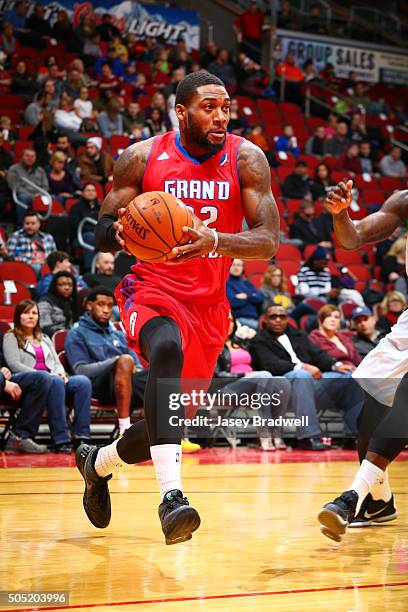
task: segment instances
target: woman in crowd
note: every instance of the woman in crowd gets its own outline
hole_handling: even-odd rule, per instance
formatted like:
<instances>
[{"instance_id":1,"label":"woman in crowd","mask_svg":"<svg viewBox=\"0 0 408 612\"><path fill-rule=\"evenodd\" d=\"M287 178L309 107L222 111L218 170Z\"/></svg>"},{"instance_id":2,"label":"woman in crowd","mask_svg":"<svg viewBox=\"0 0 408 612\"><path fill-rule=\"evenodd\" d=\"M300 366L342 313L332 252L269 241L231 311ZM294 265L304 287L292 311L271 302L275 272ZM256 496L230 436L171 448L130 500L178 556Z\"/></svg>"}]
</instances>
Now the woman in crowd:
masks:
<instances>
[{"instance_id":1,"label":"woman in crowd","mask_svg":"<svg viewBox=\"0 0 408 612\"><path fill-rule=\"evenodd\" d=\"M223 378L225 386L217 384L217 380L213 381L214 388L221 389L223 394L231 393L246 394L267 392L271 395L281 390L279 405L270 405L259 407L260 417L267 419L275 418L285 415L290 395L290 382L280 377L274 377L269 371L254 371L251 365L251 355L244 347L243 342L236 337L237 327L237 322L231 314L229 332L224 347L218 359L215 374L216 378ZM260 448L265 451L273 451L277 449L287 449L281 437L281 428L264 426L259 429Z\"/></svg>"},{"instance_id":2,"label":"woman in crowd","mask_svg":"<svg viewBox=\"0 0 408 612\"><path fill-rule=\"evenodd\" d=\"M90 408L92 387L89 379L84 376L69 376L60 362L52 342L42 331L39 322L39 312L37 304L30 299L21 301L16 307L14 314L14 329L9 331L4 337L3 348L5 361L12 372L31 372L40 371L42 378L47 372L51 383L47 399L47 411L54 452L63 453L72 453L72 444L77 447L81 442L90 440ZM74 412L74 419L72 425L72 443L67 424L67 415L66 406L67 400L73 402Z\"/></svg>"},{"instance_id":3,"label":"woman in crowd","mask_svg":"<svg viewBox=\"0 0 408 612\"><path fill-rule=\"evenodd\" d=\"M76 281L73 273L62 271L54 275L47 294L41 298L38 304L42 329L50 338L58 330L70 328L78 319L77 292Z\"/></svg>"},{"instance_id":4,"label":"woman in crowd","mask_svg":"<svg viewBox=\"0 0 408 612\"><path fill-rule=\"evenodd\" d=\"M316 168L314 175L314 178L310 185L311 190L313 199L314 200L325 198L331 186L333 186L335 183L331 177L330 168L324 163L320 163Z\"/></svg>"},{"instance_id":5,"label":"woman in crowd","mask_svg":"<svg viewBox=\"0 0 408 612\"><path fill-rule=\"evenodd\" d=\"M150 118L154 109L159 109L162 113L162 119L164 122L167 130L171 130L172 126L170 118L167 112L167 107L166 100L162 92L155 92L152 96L151 100L150 105L146 107L145 112L145 117Z\"/></svg>"},{"instance_id":6,"label":"woman in crowd","mask_svg":"<svg viewBox=\"0 0 408 612\"><path fill-rule=\"evenodd\" d=\"M261 290L265 298L263 306L265 312L271 305L280 305L287 309L289 314L298 324L302 316L307 315L315 315L316 311L309 304L301 302L295 305L290 295L287 290L287 279L283 269L279 266L275 264L270 264L264 274Z\"/></svg>"},{"instance_id":7,"label":"woman in crowd","mask_svg":"<svg viewBox=\"0 0 408 612\"><path fill-rule=\"evenodd\" d=\"M55 151L50 158L50 169L48 173L49 189L51 195L57 197L63 204L67 198L72 198L75 191L81 188L79 181L75 184L75 180L71 174L65 169L67 160L67 157L65 153L61 151Z\"/></svg>"},{"instance_id":8,"label":"woman in crowd","mask_svg":"<svg viewBox=\"0 0 408 612\"><path fill-rule=\"evenodd\" d=\"M107 104L106 110L100 113L97 119L98 125L103 137L108 139L113 135L123 135L124 132L123 127L123 118L121 114L122 109L120 100L116 98L111 98Z\"/></svg>"},{"instance_id":9,"label":"woman in crowd","mask_svg":"<svg viewBox=\"0 0 408 612\"><path fill-rule=\"evenodd\" d=\"M328 303L318 311L318 317L319 327L311 332L309 337L311 341L318 345L326 353L335 358L340 365L337 369L345 374L351 374L361 361L361 357L350 337L340 331L341 313L337 307Z\"/></svg>"},{"instance_id":10,"label":"woman in crowd","mask_svg":"<svg viewBox=\"0 0 408 612\"><path fill-rule=\"evenodd\" d=\"M245 118L240 110L238 100L232 97L230 108L230 120L228 126L228 131L237 135L242 136L248 132L249 128L248 124Z\"/></svg>"},{"instance_id":11,"label":"woman in crowd","mask_svg":"<svg viewBox=\"0 0 408 612\"><path fill-rule=\"evenodd\" d=\"M273 305L280 305L286 308L290 312L294 307L294 305L291 297L287 290L287 278L282 268L275 264L270 264L264 274L261 290L265 298L263 306L265 310Z\"/></svg>"},{"instance_id":12,"label":"woman in crowd","mask_svg":"<svg viewBox=\"0 0 408 612\"><path fill-rule=\"evenodd\" d=\"M143 131L144 136L148 138L166 133L167 129L165 124L163 120L163 113L158 109L156 108L152 110L150 117L146 119Z\"/></svg>"},{"instance_id":13,"label":"woman in crowd","mask_svg":"<svg viewBox=\"0 0 408 612\"><path fill-rule=\"evenodd\" d=\"M398 318L407 306L407 301L403 294L398 291L389 291L386 295L381 303L381 314L378 319L377 327L388 334L391 330L392 326L396 323Z\"/></svg>"},{"instance_id":14,"label":"woman in crowd","mask_svg":"<svg viewBox=\"0 0 408 612\"><path fill-rule=\"evenodd\" d=\"M406 262L406 236L402 236L395 241L384 257L381 264L381 280L385 283L395 282L400 276L406 277L405 260Z\"/></svg>"}]
</instances>

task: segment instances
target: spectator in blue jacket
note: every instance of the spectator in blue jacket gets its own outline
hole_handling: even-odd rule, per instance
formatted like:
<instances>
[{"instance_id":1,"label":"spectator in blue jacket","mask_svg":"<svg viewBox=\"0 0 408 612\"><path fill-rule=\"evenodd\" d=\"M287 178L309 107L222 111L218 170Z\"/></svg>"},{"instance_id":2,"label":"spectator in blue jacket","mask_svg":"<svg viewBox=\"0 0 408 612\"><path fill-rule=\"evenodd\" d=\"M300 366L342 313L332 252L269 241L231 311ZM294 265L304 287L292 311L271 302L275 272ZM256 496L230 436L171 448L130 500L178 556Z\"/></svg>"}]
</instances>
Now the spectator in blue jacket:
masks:
<instances>
[{"instance_id":1,"label":"spectator in blue jacket","mask_svg":"<svg viewBox=\"0 0 408 612\"><path fill-rule=\"evenodd\" d=\"M227 297L231 306L232 313L239 323L256 330L258 329L258 321L264 300L264 296L262 292L256 289L252 283L244 277L244 264L242 260L238 259L234 259L231 265L229 277L227 281L226 288Z\"/></svg>"},{"instance_id":2,"label":"spectator in blue jacket","mask_svg":"<svg viewBox=\"0 0 408 612\"><path fill-rule=\"evenodd\" d=\"M91 379L93 391L93 396L107 404L116 404L118 412L119 431L121 435L130 425L130 408L143 406L144 392L147 379L147 372L142 366L136 354L128 348L124 333L114 328L110 321L114 304L114 293L109 289L102 286L95 286L89 293L86 299L86 312L80 319L77 326L68 332L65 344L66 356L72 371L76 374L83 374Z\"/></svg>"},{"instance_id":3,"label":"spectator in blue jacket","mask_svg":"<svg viewBox=\"0 0 408 612\"><path fill-rule=\"evenodd\" d=\"M283 128L283 134L276 140L275 147L275 151L280 152L291 153L297 158L300 152L296 136L294 135L294 131L292 125L286 124Z\"/></svg>"},{"instance_id":4,"label":"spectator in blue jacket","mask_svg":"<svg viewBox=\"0 0 408 612\"><path fill-rule=\"evenodd\" d=\"M109 45L106 54L98 58L95 63L94 72L96 78L102 71L103 64L108 63L112 70L113 75L120 78L124 76L125 72L124 65L120 59L115 57L116 51L114 45Z\"/></svg>"},{"instance_id":5,"label":"spectator in blue jacket","mask_svg":"<svg viewBox=\"0 0 408 612\"><path fill-rule=\"evenodd\" d=\"M39 281L35 288L35 294L38 300L39 299L47 294L50 286L55 274L59 272L69 272L75 275L76 286L78 291L88 287L87 283L84 280L81 275L75 274L71 263L69 259L69 254L63 251L52 251L47 257L46 262L51 271L51 272L40 277Z\"/></svg>"}]
</instances>

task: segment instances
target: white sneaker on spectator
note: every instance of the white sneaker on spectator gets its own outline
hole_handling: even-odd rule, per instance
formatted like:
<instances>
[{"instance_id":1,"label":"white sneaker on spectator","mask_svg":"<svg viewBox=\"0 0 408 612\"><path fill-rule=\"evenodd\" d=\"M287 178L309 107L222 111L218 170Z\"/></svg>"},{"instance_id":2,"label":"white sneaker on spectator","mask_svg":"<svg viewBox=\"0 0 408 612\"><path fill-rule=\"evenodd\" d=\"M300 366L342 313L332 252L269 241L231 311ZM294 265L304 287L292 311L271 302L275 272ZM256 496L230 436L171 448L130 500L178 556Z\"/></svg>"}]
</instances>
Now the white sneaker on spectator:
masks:
<instances>
[{"instance_id":1,"label":"white sneaker on spectator","mask_svg":"<svg viewBox=\"0 0 408 612\"><path fill-rule=\"evenodd\" d=\"M275 448L270 437L260 437L260 446L262 450L268 452L275 451Z\"/></svg>"}]
</instances>

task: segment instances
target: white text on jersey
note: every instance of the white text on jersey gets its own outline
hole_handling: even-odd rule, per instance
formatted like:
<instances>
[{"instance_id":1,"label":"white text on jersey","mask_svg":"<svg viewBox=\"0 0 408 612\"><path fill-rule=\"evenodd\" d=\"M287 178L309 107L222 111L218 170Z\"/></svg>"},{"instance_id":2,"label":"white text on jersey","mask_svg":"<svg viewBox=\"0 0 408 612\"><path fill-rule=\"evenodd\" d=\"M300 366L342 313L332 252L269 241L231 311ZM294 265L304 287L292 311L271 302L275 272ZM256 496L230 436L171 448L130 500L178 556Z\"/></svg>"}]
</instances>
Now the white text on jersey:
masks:
<instances>
[{"instance_id":1,"label":"white text on jersey","mask_svg":"<svg viewBox=\"0 0 408 612\"><path fill-rule=\"evenodd\" d=\"M180 199L193 200L227 200L230 195L230 183L225 181L217 181L211 180L207 181L195 180L166 180L164 184L164 191L171 194Z\"/></svg>"}]
</instances>

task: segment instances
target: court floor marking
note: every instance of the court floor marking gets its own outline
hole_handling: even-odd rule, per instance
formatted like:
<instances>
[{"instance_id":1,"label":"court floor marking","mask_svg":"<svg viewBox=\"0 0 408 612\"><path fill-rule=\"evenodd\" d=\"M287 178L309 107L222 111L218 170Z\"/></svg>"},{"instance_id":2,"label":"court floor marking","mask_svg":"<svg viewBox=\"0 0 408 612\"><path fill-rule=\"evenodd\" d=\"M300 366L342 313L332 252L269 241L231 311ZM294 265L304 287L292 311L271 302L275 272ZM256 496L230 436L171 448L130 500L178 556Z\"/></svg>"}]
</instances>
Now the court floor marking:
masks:
<instances>
[{"instance_id":1,"label":"court floor marking","mask_svg":"<svg viewBox=\"0 0 408 612\"><path fill-rule=\"evenodd\" d=\"M408 581L400 582L378 583L362 585L351 585L288 590L274 591L266 591L247 593L237 593L216 595L169 598L145 600L81 604L76 605L60 606L42 607L18 608L19 612L45 612L53 610L87 609L89 608L138 605L157 604L193 601L202 601L224 599L232 599L248 597L274 596L337 591L341 591L383 588L408 586ZM0 610L0 612L10 612L10 608Z\"/></svg>"}]
</instances>

